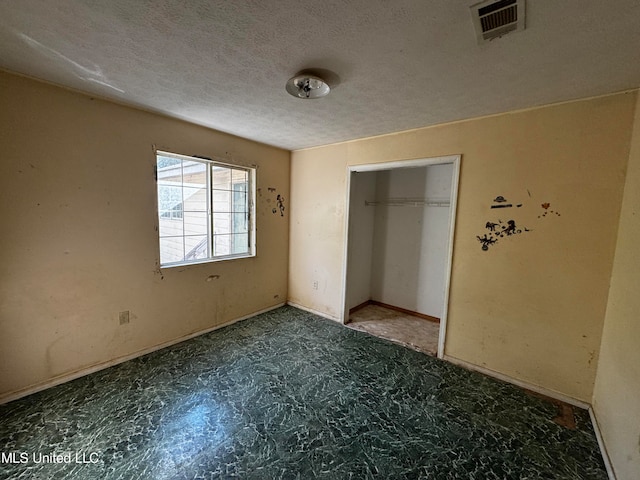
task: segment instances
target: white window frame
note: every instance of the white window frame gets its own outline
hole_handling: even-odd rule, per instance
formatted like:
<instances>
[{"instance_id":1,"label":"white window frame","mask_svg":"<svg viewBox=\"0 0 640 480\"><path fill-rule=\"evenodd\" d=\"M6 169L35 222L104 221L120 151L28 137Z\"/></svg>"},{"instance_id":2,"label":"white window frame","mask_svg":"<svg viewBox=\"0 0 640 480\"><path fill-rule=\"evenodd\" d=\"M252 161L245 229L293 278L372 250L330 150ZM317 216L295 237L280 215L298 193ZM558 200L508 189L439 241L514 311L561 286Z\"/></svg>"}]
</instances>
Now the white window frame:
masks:
<instances>
[{"instance_id":1,"label":"white window frame","mask_svg":"<svg viewBox=\"0 0 640 480\"><path fill-rule=\"evenodd\" d=\"M255 199L256 195L256 168L226 163L207 158L178 154L157 149L155 153L157 170L158 156L173 158L184 161L197 162L207 165L206 174L207 180L206 184L207 190L207 239L208 244L207 257L198 259L163 263L160 254L160 238L160 226L161 216L158 198L158 176L156 172L156 210L158 226L158 256L161 268L166 268L180 266L215 262L235 259L255 257L256 253ZM248 180L247 197L248 219L248 230L249 252L214 256L213 252L214 232L213 217L214 211L213 206L212 167L220 167L246 171Z\"/></svg>"}]
</instances>

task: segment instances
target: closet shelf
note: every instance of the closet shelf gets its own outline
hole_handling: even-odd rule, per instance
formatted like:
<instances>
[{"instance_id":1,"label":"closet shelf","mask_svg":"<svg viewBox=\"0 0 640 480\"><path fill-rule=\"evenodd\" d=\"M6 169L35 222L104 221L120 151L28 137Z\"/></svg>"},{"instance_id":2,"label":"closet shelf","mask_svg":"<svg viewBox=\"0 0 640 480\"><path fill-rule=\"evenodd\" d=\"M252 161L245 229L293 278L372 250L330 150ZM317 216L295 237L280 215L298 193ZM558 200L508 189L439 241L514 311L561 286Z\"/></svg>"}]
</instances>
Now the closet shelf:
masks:
<instances>
[{"instance_id":1,"label":"closet shelf","mask_svg":"<svg viewBox=\"0 0 640 480\"><path fill-rule=\"evenodd\" d=\"M437 207L450 207L450 200L436 199L410 198L391 198L384 201L365 201L365 206L411 206L416 207L420 206Z\"/></svg>"}]
</instances>

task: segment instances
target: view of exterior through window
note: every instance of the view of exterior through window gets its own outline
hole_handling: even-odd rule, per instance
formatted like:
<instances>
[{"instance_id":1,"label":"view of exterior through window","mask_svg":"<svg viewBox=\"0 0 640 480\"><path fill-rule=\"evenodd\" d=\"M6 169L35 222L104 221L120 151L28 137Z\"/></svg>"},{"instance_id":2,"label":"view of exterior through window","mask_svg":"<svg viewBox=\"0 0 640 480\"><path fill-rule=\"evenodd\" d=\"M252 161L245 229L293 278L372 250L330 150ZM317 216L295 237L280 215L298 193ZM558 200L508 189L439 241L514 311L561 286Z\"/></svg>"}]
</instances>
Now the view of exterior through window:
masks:
<instances>
[{"instance_id":1,"label":"view of exterior through window","mask_svg":"<svg viewBox=\"0 0 640 480\"><path fill-rule=\"evenodd\" d=\"M201 159L163 152L157 152L157 180L160 256L161 266L193 263L230 258L253 256L255 251L252 204L253 186L255 169L239 167Z\"/></svg>"}]
</instances>

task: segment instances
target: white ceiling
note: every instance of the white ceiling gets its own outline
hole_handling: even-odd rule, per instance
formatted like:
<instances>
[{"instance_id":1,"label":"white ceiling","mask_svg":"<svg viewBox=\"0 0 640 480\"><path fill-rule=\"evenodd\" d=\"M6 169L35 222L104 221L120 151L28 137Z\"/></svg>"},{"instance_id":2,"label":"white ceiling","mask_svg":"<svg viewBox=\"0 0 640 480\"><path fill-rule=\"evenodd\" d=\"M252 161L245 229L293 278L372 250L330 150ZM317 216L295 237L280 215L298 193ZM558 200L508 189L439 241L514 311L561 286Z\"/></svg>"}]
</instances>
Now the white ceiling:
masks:
<instances>
[{"instance_id":1,"label":"white ceiling","mask_svg":"<svg viewBox=\"0 0 640 480\"><path fill-rule=\"evenodd\" d=\"M640 87L640 0L528 0L526 30L478 46L468 8L477 0L188 0L3 0L0 4L0 67L183 119L254 140L292 150L629 89ZM341 78L329 96L318 100L297 100L284 92L287 79L304 68L328 69Z\"/></svg>"}]
</instances>

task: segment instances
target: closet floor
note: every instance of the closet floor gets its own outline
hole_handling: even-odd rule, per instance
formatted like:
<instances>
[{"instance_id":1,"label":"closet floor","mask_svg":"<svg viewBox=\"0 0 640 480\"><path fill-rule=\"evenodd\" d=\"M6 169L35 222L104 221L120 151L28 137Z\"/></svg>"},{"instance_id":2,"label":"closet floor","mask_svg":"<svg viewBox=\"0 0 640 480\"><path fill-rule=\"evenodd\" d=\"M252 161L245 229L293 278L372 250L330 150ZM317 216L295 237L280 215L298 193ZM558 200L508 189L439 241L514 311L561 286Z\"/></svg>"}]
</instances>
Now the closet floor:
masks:
<instances>
[{"instance_id":1,"label":"closet floor","mask_svg":"<svg viewBox=\"0 0 640 480\"><path fill-rule=\"evenodd\" d=\"M437 352L439 329L439 324L434 322L376 305L368 305L350 314L348 326L353 329L365 332L375 336L380 337L424 353L435 356Z\"/></svg>"}]
</instances>

